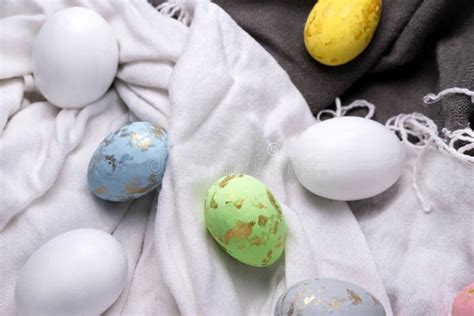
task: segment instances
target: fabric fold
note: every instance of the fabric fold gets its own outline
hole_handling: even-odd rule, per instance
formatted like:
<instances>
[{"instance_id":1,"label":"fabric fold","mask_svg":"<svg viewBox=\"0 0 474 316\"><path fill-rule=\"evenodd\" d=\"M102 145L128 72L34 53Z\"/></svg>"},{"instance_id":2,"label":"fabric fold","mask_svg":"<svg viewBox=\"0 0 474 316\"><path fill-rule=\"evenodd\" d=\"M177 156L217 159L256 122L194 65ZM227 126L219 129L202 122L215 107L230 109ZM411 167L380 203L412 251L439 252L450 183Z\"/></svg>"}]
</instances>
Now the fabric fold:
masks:
<instances>
[{"instance_id":1,"label":"fabric fold","mask_svg":"<svg viewBox=\"0 0 474 316\"><path fill-rule=\"evenodd\" d=\"M204 2L186 3L185 8L194 17L189 27L158 12L145 1L124 1L55 0L46 2L10 1L2 4L0 48L0 126L3 131L0 135L0 315L15 315L14 287L17 274L32 252L54 236L69 230L86 227L101 229L114 235L123 245L129 266L128 280L125 291L105 315L173 315L180 313L187 315L271 315L278 296L288 287L304 279L327 277L343 279L364 287L381 301L389 315L418 311L425 312L433 293L414 294L414 282L405 286L414 274L427 289L426 274L420 269L429 268L428 261L416 266L411 260L421 260L407 240L391 231L397 212L401 213L400 221L413 217L403 203L381 213L353 214L346 203L324 199L307 192L296 179L290 159L294 138L315 122L306 102L287 74L272 57L216 4ZM111 24L120 46L120 63L116 80L108 93L100 100L80 110L60 110L32 92L30 52L34 36L48 15L71 5L85 6L97 11ZM268 268L260 269L241 264L223 252L206 231L203 210L205 192L218 177L235 172L244 172L256 177L266 184L280 202L289 228L284 258ZM90 157L102 139L130 120L145 120L166 128L169 138L169 161L161 188L133 202L113 203L99 200L88 191L86 176ZM439 280L447 283L448 288L442 293L451 295L464 275L454 273L444 257L442 266L449 270ZM437 254L446 250L450 239L468 246L463 231L449 239L446 231L441 247L435 238L425 244ZM424 193L436 196L436 187L430 186L429 170L437 170L426 156L422 156L428 167L422 174ZM399 264L397 255L388 251L399 242L412 255ZM467 252L454 266L465 270L465 261L473 260ZM417 244L430 237L407 232ZM465 211L453 219L442 213L447 223L464 219ZM432 232L442 228L441 221L432 221ZM453 166L452 172L460 176L465 167ZM399 192L403 198L408 189L404 187ZM17 35L2 30L18 30ZM412 308L422 302L419 309Z\"/></svg>"},{"instance_id":2,"label":"fabric fold","mask_svg":"<svg viewBox=\"0 0 474 316\"><path fill-rule=\"evenodd\" d=\"M94 150L104 137L131 120L142 119L166 127L169 113L168 82L175 62L179 55L187 33L186 26L159 13L145 1L95 1L79 0L73 1L54 0L45 2L23 1L9 1L1 3L0 36L0 161L0 292L0 315L16 315L14 296L15 281L22 266L33 252L48 240L61 233L78 228L96 228L113 234L123 245L129 266L129 275L126 289L109 311L110 315L145 312L153 315L162 308L164 312L175 314L177 309L163 282L154 256L152 231L154 211L152 194L134 202L112 203L99 200L90 193L87 186L87 166ZM35 92L30 57L34 37L46 18L57 11L72 6L84 6L96 11L110 23L120 45L119 70L115 84L103 98L79 110L62 110L51 105Z\"/></svg>"}]
</instances>

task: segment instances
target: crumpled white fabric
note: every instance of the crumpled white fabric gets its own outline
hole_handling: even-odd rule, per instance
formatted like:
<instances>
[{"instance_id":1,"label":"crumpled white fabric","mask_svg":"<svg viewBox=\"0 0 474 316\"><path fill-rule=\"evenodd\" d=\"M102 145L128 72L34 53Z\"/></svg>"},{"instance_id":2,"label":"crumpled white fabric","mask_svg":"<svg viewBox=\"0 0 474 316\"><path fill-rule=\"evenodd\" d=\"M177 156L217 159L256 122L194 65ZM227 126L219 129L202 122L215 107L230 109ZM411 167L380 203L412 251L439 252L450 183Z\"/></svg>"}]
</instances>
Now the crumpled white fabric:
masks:
<instances>
[{"instance_id":1,"label":"crumpled white fabric","mask_svg":"<svg viewBox=\"0 0 474 316\"><path fill-rule=\"evenodd\" d=\"M122 203L108 203L92 197L87 188L86 175L87 166L95 148L105 136L130 120L141 119L168 128L169 106L168 89L170 74L187 38L188 28L181 23L159 13L145 1L129 1L50 0L46 1L3 1L0 6L0 252L0 315L15 315L14 286L19 270L35 249L56 235L76 228L89 227L111 232L124 246L130 268L128 284L120 298L109 310L108 314L151 315L160 312L174 314L179 311L162 279L156 256L154 235L155 193L134 202ZM102 99L80 110L61 110L42 100L32 86L30 53L34 37L47 16L63 8L72 6L90 7L107 19L115 33L120 46L120 64L114 86Z\"/></svg>"},{"instance_id":2,"label":"crumpled white fabric","mask_svg":"<svg viewBox=\"0 0 474 316\"><path fill-rule=\"evenodd\" d=\"M390 298L393 310L398 315L450 315L454 298L459 291L474 281L474 194L474 166L470 163L459 160L444 152L429 146L421 150L408 145L407 150L408 154L407 165L400 180L389 190L371 199L349 203L358 219L365 234ZM417 165L416 177L422 196L432 205L432 212L424 213L413 188L414 164Z\"/></svg>"},{"instance_id":3,"label":"crumpled white fabric","mask_svg":"<svg viewBox=\"0 0 474 316\"><path fill-rule=\"evenodd\" d=\"M145 1L52 0L39 2L9 1L2 3L0 26L0 274L0 315L15 315L14 284L20 268L34 250L59 233L82 227L91 227L110 232L123 244L130 266L128 284L122 295L106 314L111 315L197 315L270 315L275 303L285 288L301 280L317 277L335 277L358 284L373 293L384 305L389 316L392 312L385 286L392 292L399 277L387 278L385 271L396 268L398 261L382 262L379 254L373 255L359 224L347 204L320 198L303 189L292 173L289 158L292 139L315 122L306 103L287 75L271 57L223 11L213 3L196 3L191 28L159 13ZM120 48L120 67L113 88L100 100L80 110L60 110L38 98L31 88L31 44L35 34L47 16L62 8L74 5L90 7L107 19L117 36ZM261 269L245 266L226 255L206 232L203 217L203 203L205 191L217 177L231 172L244 172L255 176L267 184L282 205L289 230L284 258L271 267ZM170 156L161 191L132 202L111 203L98 200L88 193L86 175L88 162L95 148L104 137L128 121L140 119L166 127L169 135ZM405 313L405 305L395 303L397 316ZM405 249L394 246L392 250L395 257ZM458 280L467 275L464 270L457 274ZM370 218L363 230L369 232ZM408 296L409 304L418 304ZM414 272L424 275L422 271L414 268Z\"/></svg>"}]
</instances>

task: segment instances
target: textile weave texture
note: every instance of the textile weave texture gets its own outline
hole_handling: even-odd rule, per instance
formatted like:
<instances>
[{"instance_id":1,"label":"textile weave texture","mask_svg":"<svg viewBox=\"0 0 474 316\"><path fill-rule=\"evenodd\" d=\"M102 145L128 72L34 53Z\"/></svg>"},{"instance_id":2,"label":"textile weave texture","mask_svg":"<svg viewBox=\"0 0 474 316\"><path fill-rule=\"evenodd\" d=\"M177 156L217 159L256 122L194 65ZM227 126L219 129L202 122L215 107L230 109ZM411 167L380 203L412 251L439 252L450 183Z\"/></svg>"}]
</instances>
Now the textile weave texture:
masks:
<instances>
[{"instance_id":1,"label":"textile weave texture","mask_svg":"<svg viewBox=\"0 0 474 316\"><path fill-rule=\"evenodd\" d=\"M321 109L331 106L336 97L341 97L346 104L355 99L365 99L377 105L376 121L384 122L390 117L402 113L421 112L432 118L439 126L454 129L464 128L468 125L472 107L468 98L463 96L454 96L443 100L442 107L423 107L422 98L425 94L456 86L474 89L474 6L474 2L469 0L397 0L383 1L381 21L375 36L365 52L352 62L338 67L328 67L315 62L306 51L303 41L303 31L307 16L316 0L263 0L259 1L245 0L216 0L216 2L234 18L238 24L266 48L288 73L296 86L301 91L315 116Z\"/></svg>"}]
</instances>

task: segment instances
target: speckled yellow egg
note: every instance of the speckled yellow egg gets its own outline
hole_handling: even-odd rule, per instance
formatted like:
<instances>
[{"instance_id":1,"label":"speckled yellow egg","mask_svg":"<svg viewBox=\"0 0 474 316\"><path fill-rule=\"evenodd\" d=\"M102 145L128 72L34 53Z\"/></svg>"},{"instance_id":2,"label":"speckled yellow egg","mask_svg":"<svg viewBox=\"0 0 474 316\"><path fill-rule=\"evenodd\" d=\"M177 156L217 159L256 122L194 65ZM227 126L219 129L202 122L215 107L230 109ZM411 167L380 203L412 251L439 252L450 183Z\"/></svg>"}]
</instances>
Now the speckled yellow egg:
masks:
<instances>
[{"instance_id":1,"label":"speckled yellow egg","mask_svg":"<svg viewBox=\"0 0 474 316\"><path fill-rule=\"evenodd\" d=\"M304 32L304 40L306 48L312 57L321 63L326 65L333 66L342 65L356 58L369 44L375 32L379 22L381 14L382 0L319 0L311 11L306 22Z\"/></svg>"},{"instance_id":2,"label":"speckled yellow egg","mask_svg":"<svg viewBox=\"0 0 474 316\"><path fill-rule=\"evenodd\" d=\"M267 187L263 183L251 176L242 174L231 174L217 180L208 190L205 201L205 218L207 229L220 246L224 248L227 253L239 261L248 265L256 267L263 267L271 265L279 259L284 250L287 229L281 207L276 199Z\"/></svg>"}]
</instances>

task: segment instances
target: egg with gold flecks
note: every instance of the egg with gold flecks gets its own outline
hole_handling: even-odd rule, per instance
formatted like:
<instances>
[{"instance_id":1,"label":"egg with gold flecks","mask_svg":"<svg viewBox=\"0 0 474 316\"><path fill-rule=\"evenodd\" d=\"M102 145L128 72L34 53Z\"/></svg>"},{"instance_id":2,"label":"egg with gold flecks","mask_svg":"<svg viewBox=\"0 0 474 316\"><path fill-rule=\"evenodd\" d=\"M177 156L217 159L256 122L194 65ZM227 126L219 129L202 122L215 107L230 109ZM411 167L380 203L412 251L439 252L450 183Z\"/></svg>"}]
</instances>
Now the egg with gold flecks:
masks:
<instances>
[{"instance_id":1,"label":"egg with gold flecks","mask_svg":"<svg viewBox=\"0 0 474 316\"><path fill-rule=\"evenodd\" d=\"M474 315L474 283L471 283L464 288L456 297L453 303L452 310L452 316L470 316Z\"/></svg>"},{"instance_id":2,"label":"egg with gold flecks","mask_svg":"<svg viewBox=\"0 0 474 316\"><path fill-rule=\"evenodd\" d=\"M88 183L90 191L99 198L110 201L125 201L135 199L144 195L157 188L161 183L165 170L168 156L167 135L163 129L146 122L135 122L126 125L106 137L100 144L92 156L88 170Z\"/></svg>"},{"instance_id":3,"label":"egg with gold flecks","mask_svg":"<svg viewBox=\"0 0 474 316\"><path fill-rule=\"evenodd\" d=\"M277 316L298 315L305 316L309 315L316 316L330 315L337 316L386 316L384 308L375 296L362 288L349 282L336 279L324 278L303 281L294 285L289 288L282 294L277 302L274 315Z\"/></svg>"},{"instance_id":4,"label":"egg with gold flecks","mask_svg":"<svg viewBox=\"0 0 474 316\"><path fill-rule=\"evenodd\" d=\"M206 196L204 208L206 225L209 232L219 245L232 257L245 264L256 267L264 267L275 263L281 256L284 250L287 228L281 206L270 190L261 182L255 178L244 174L231 174L217 180L209 189Z\"/></svg>"},{"instance_id":5,"label":"egg with gold flecks","mask_svg":"<svg viewBox=\"0 0 474 316\"><path fill-rule=\"evenodd\" d=\"M307 50L313 58L323 64L331 66L335 66L344 64L352 60L362 53L369 44L377 28L381 16L382 0L319 0L315 5L309 14L304 30L304 42Z\"/></svg>"}]
</instances>

